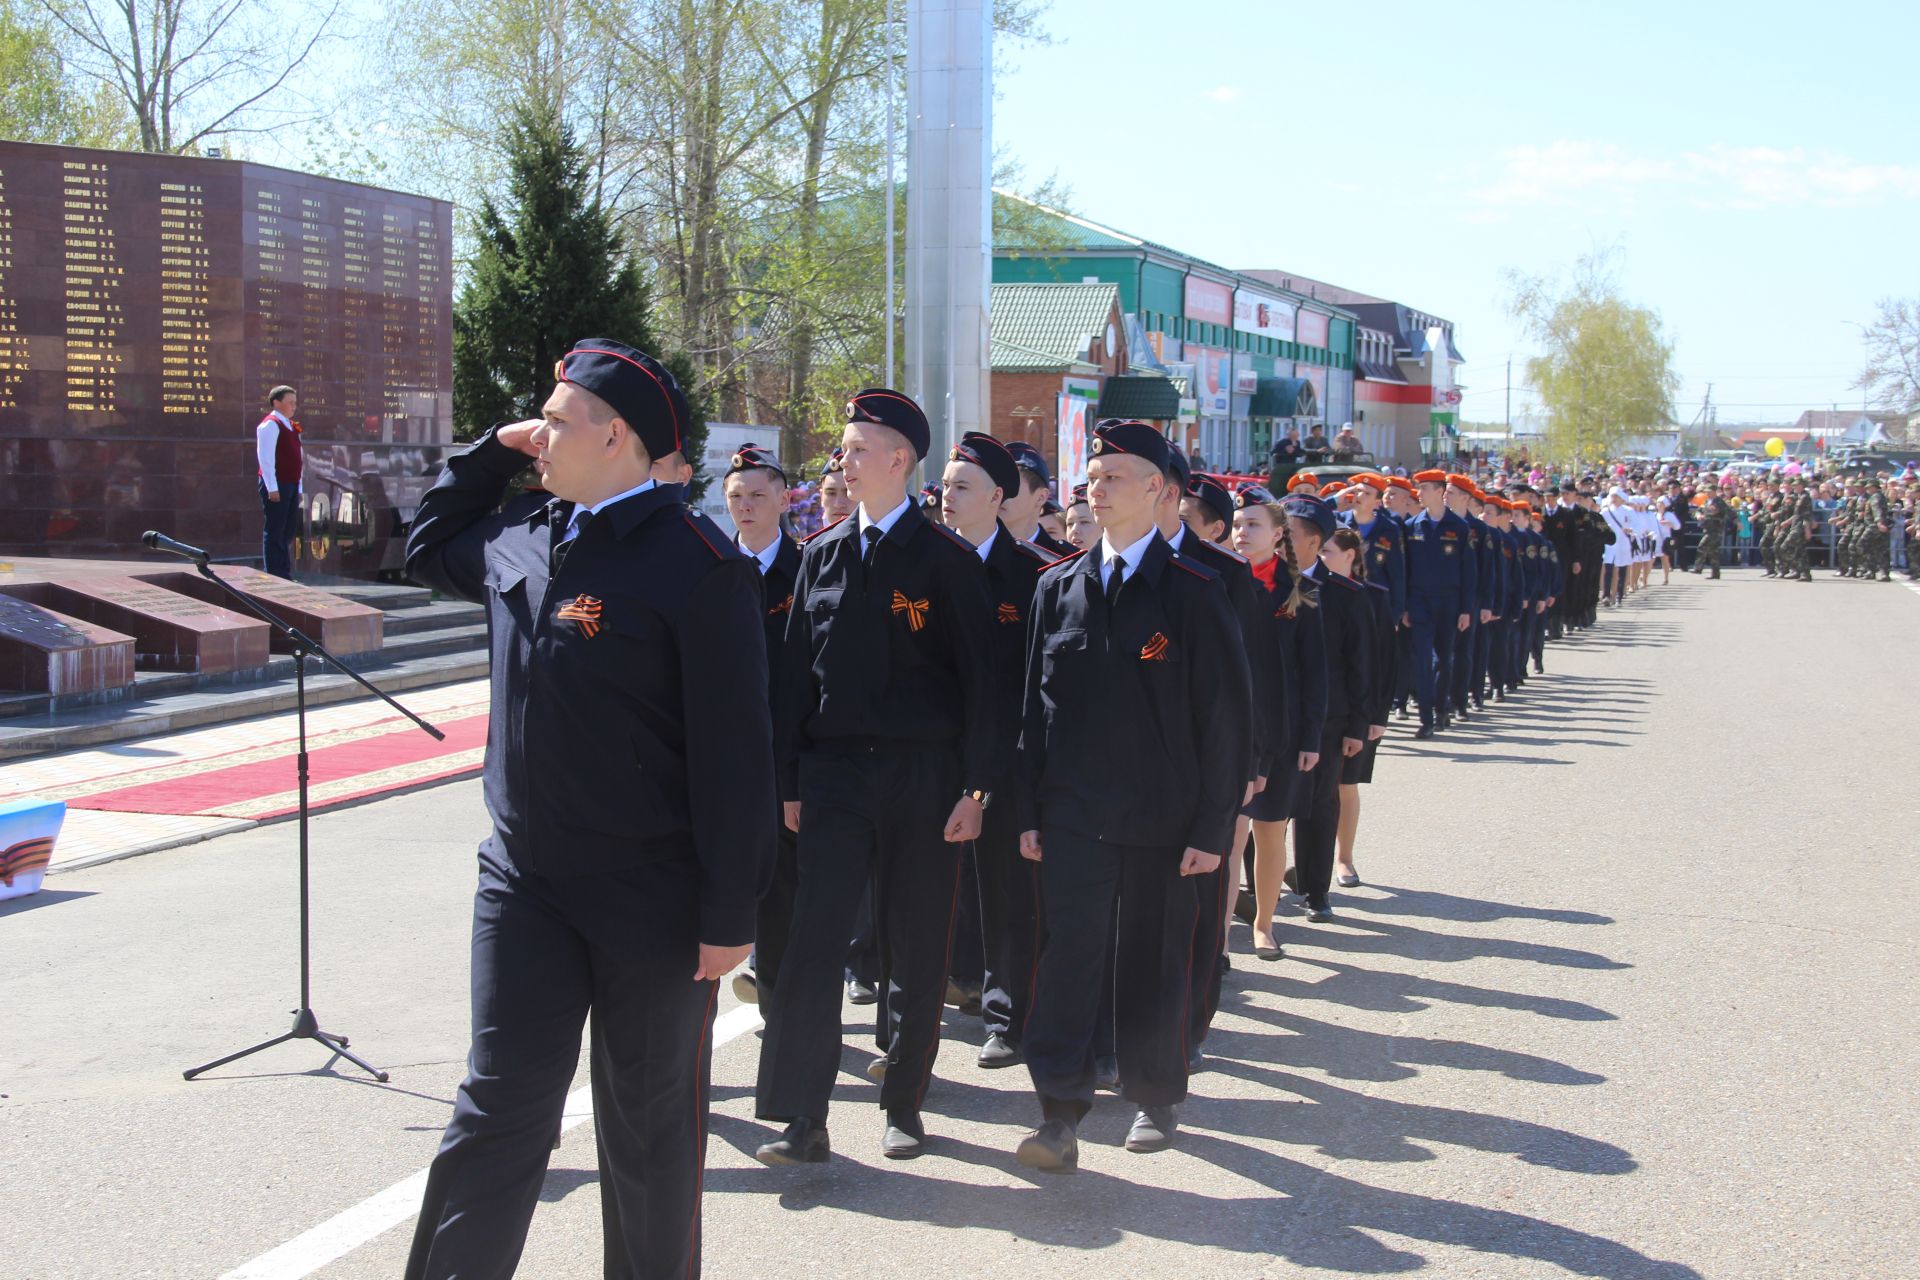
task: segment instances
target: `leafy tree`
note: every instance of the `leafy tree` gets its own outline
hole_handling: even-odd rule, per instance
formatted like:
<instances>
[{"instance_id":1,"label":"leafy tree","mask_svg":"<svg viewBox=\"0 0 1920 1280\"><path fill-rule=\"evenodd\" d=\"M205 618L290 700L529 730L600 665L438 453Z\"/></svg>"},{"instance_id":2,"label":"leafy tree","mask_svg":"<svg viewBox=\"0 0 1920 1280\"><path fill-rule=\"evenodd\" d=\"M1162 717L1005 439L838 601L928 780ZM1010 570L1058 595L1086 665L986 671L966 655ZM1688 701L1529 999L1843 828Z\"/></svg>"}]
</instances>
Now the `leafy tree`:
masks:
<instances>
[{"instance_id":1,"label":"leafy tree","mask_svg":"<svg viewBox=\"0 0 1920 1280\"><path fill-rule=\"evenodd\" d=\"M1617 454L1626 440L1671 422L1678 379L1671 367L1672 351L1657 313L1625 300L1611 271L1611 255L1604 251L1580 257L1567 284L1513 274L1510 309L1544 350L1526 361L1525 378L1538 394L1548 417L1547 444L1551 456L1576 461L1599 461Z\"/></svg>"},{"instance_id":2,"label":"leafy tree","mask_svg":"<svg viewBox=\"0 0 1920 1280\"><path fill-rule=\"evenodd\" d=\"M587 157L549 104L536 101L516 107L505 130L508 173L504 203L483 197L475 219L475 251L454 309L454 415L458 437L472 440L494 423L535 417L551 387L555 362L579 338L604 335L663 357L697 401L688 365L664 354L649 318L649 292L639 270L595 194ZM702 414L688 437L688 458L698 464L705 433Z\"/></svg>"},{"instance_id":3,"label":"leafy tree","mask_svg":"<svg viewBox=\"0 0 1920 1280\"><path fill-rule=\"evenodd\" d=\"M109 148L129 148L137 135L124 105L104 85L91 89L77 82L61 50L56 29L42 13L12 0L0 0L0 136L23 141Z\"/></svg>"}]
</instances>

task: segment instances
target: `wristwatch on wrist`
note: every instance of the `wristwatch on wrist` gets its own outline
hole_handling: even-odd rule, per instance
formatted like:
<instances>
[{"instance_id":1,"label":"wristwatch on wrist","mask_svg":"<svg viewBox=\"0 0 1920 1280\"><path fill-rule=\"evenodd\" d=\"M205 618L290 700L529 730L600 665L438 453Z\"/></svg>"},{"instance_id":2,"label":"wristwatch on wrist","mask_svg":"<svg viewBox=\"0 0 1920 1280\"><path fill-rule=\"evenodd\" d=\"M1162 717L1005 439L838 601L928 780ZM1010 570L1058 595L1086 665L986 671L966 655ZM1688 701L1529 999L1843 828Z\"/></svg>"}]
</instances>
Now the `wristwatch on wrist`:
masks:
<instances>
[{"instance_id":1,"label":"wristwatch on wrist","mask_svg":"<svg viewBox=\"0 0 1920 1280\"><path fill-rule=\"evenodd\" d=\"M979 803L984 810L990 806L993 794L988 790L975 789L963 792L963 798L970 798Z\"/></svg>"}]
</instances>

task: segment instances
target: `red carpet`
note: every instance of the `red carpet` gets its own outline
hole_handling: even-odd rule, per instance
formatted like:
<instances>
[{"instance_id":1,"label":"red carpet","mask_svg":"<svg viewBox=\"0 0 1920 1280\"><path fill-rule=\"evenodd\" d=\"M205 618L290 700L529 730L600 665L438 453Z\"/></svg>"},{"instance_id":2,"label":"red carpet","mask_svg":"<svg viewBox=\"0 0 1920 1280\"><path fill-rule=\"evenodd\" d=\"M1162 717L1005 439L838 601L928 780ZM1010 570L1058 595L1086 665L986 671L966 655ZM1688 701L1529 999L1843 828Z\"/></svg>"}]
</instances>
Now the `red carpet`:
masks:
<instances>
[{"instance_id":1,"label":"red carpet","mask_svg":"<svg viewBox=\"0 0 1920 1280\"><path fill-rule=\"evenodd\" d=\"M485 713L443 723L444 743L412 728L310 752L310 784L315 805L333 805L395 789L477 771L486 736L487 718ZM191 776L109 790L67 800L72 808L155 814L244 817L263 821L297 809L294 755L291 747L281 758L206 770Z\"/></svg>"}]
</instances>

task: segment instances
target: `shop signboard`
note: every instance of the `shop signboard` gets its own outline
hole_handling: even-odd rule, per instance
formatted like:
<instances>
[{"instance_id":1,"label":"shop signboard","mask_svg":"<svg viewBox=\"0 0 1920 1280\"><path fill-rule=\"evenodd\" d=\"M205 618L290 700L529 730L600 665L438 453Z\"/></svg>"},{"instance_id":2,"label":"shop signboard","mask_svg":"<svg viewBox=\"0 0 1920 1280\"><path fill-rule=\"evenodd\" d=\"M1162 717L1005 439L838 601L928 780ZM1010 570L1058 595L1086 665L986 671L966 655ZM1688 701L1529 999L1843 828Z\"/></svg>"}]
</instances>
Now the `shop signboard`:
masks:
<instances>
[{"instance_id":1,"label":"shop signboard","mask_svg":"<svg viewBox=\"0 0 1920 1280\"><path fill-rule=\"evenodd\" d=\"M1233 292L1227 285L1195 276L1189 275L1186 280L1184 299L1184 314L1188 320L1223 326L1232 325L1234 309Z\"/></svg>"},{"instance_id":2,"label":"shop signboard","mask_svg":"<svg viewBox=\"0 0 1920 1280\"><path fill-rule=\"evenodd\" d=\"M1233 306L1233 326L1237 331L1283 341L1294 341L1296 308L1294 304L1272 296L1241 288L1234 293Z\"/></svg>"},{"instance_id":3,"label":"shop signboard","mask_svg":"<svg viewBox=\"0 0 1920 1280\"><path fill-rule=\"evenodd\" d=\"M1296 340L1304 345L1326 349L1329 344L1329 319L1327 315L1306 310L1299 312L1297 325L1298 335Z\"/></svg>"},{"instance_id":4,"label":"shop signboard","mask_svg":"<svg viewBox=\"0 0 1920 1280\"><path fill-rule=\"evenodd\" d=\"M1231 385L1231 353L1223 349L1207 347L1189 343L1186 348L1186 357L1194 369L1192 388L1199 405L1200 416L1208 418L1223 418L1229 416Z\"/></svg>"}]
</instances>

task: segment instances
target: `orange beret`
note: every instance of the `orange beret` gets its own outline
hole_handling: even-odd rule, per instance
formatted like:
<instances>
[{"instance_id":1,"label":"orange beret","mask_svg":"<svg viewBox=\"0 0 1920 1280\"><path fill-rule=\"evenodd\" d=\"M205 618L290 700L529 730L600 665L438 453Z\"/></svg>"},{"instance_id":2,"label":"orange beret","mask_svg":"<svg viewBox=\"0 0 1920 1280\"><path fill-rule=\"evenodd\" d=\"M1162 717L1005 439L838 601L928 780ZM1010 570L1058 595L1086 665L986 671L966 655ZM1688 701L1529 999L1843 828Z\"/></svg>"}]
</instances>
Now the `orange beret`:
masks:
<instances>
[{"instance_id":1,"label":"orange beret","mask_svg":"<svg viewBox=\"0 0 1920 1280\"><path fill-rule=\"evenodd\" d=\"M1476 493L1477 489L1473 480L1466 475L1455 473L1445 473L1444 482L1449 486L1458 488L1469 493Z\"/></svg>"},{"instance_id":2,"label":"orange beret","mask_svg":"<svg viewBox=\"0 0 1920 1280\"><path fill-rule=\"evenodd\" d=\"M1321 486L1318 494L1323 498L1330 498L1342 491L1346 486L1340 482L1334 481Z\"/></svg>"},{"instance_id":3,"label":"orange beret","mask_svg":"<svg viewBox=\"0 0 1920 1280\"><path fill-rule=\"evenodd\" d=\"M1302 471L1290 479L1286 492L1291 493L1305 486L1312 486L1317 490L1319 483L1318 479L1312 472Z\"/></svg>"},{"instance_id":4,"label":"orange beret","mask_svg":"<svg viewBox=\"0 0 1920 1280\"><path fill-rule=\"evenodd\" d=\"M1509 504L1510 509L1516 512L1531 516L1533 509L1531 503L1525 500L1515 500Z\"/></svg>"},{"instance_id":5,"label":"orange beret","mask_svg":"<svg viewBox=\"0 0 1920 1280\"><path fill-rule=\"evenodd\" d=\"M1434 469L1416 472L1413 477L1414 484L1421 484L1432 483L1445 485L1449 479L1448 475L1442 470Z\"/></svg>"},{"instance_id":6,"label":"orange beret","mask_svg":"<svg viewBox=\"0 0 1920 1280\"><path fill-rule=\"evenodd\" d=\"M1398 488L1410 494L1415 493L1415 486L1413 482L1403 476L1394 476L1386 478L1386 485Z\"/></svg>"},{"instance_id":7,"label":"orange beret","mask_svg":"<svg viewBox=\"0 0 1920 1280\"><path fill-rule=\"evenodd\" d=\"M1366 486L1377 492L1383 493L1389 483L1386 477L1375 473L1359 473L1351 477L1350 483Z\"/></svg>"}]
</instances>

